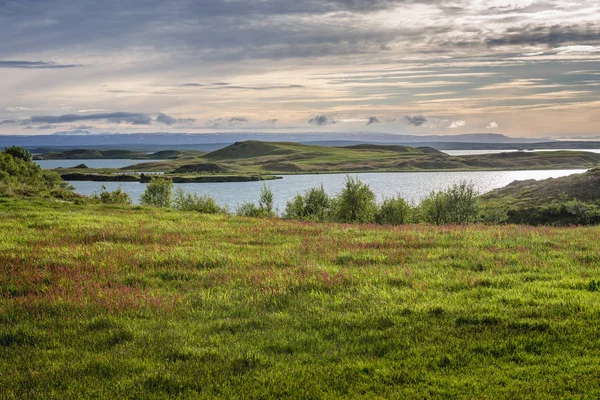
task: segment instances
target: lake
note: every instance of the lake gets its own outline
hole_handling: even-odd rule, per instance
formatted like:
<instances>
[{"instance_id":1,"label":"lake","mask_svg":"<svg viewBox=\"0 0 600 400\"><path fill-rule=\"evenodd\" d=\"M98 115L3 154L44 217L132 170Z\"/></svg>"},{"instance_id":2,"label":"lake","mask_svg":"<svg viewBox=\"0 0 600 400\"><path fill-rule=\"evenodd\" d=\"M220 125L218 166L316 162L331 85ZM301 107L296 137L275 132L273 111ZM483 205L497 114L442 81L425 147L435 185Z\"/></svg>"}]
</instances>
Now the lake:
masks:
<instances>
[{"instance_id":1,"label":"lake","mask_svg":"<svg viewBox=\"0 0 600 400\"><path fill-rule=\"evenodd\" d=\"M418 202L428 195L431 191L444 189L453 184L466 180L473 183L477 191L484 193L505 186L515 180L542 179L565 176L576 173L581 173L586 170L539 170L535 171L482 171L448 172L414 172L392 173L363 173L351 174L367 184L376 193L378 200L398 194L409 201ZM279 180L256 182L213 183L197 183L175 184L176 188L180 187L187 191L200 195L207 194L211 196L221 205L228 205L233 211L238 204L249 201L257 202L264 183L274 192L275 205L281 213L285 208L286 202L298 194L321 184L330 195L339 193L343 188L346 174L317 174L313 175L287 175ZM70 182L78 193L89 195L99 191L102 184L109 190L116 190L119 186L131 196L135 203L139 203L139 199L145 188L145 184L134 182L98 182L79 181Z\"/></svg>"},{"instance_id":2,"label":"lake","mask_svg":"<svg viewBox=\"0 0 600 400\"><path fill-rule=\"evenodd\" d=\"M495 154L505 152L515 152L519 150L440 150L443 152L452 156L472 155L476 155ZM583 151L595 153L600 153L600 149L536 149L535 151L543 152L550 151Z\"/></svg>"}]
</instances>

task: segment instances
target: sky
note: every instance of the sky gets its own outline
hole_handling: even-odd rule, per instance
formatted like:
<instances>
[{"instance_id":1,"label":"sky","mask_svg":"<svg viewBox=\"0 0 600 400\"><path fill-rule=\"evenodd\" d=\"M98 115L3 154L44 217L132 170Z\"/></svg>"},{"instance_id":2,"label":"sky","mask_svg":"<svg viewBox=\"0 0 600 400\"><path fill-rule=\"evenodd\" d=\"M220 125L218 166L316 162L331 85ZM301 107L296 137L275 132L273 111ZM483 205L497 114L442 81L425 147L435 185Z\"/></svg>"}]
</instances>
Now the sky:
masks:
<instances>
[{"instance_id":1,"label":"sky","mask_svg":"<svg viewBox=\"0 0 600 400\"><path fill-rule=\"evenodd\" d=\"M447 0L131 0L127 1L55 0L0 0L0 134L45 134L77 130L93 132L282 132L379 132L405 134L501 133L512 137L600 138L600 2L596 0Z\"/></svg>"}]
</instances>

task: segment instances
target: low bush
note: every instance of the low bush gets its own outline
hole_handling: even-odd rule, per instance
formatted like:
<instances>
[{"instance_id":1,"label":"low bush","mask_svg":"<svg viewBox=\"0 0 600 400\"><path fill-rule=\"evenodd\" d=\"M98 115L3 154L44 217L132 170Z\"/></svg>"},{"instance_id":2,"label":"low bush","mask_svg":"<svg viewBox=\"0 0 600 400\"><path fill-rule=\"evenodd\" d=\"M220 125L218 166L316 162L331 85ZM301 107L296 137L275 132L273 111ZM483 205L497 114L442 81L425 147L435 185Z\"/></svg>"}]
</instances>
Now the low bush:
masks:
<instances>
[{"instance_id":1,"label":"low bush","mask_svg":"<svg viewBox=\"0 0 600 400\"><path fill-rule=\"evenodd\" d=\"M173 185L172 180L158 177L152 177L148 183L145 191L141 197L141 203L144 205L148 205L156 207L170 207L172 198Z\"/></svg>"},{"instance_id":2,"label":"low bush","mask_svg":"<svg viewBox=\"0 0 600 400\"><path fill-rule=\"evenodd\" d=\"M353 178L347 175L344 189L341 193L332 203L332 214L334 221L345 223L371 223L375 221L375 217L377 210L377 205L375 201L375 195L368 185L362 182L357 178Z\"/></svg>"},{"instance_id":3,"label":"low bush","mask_svg":"<svg viewBox=\"0 0 600 400\"><path fill-rule=\"evenodd\" d=\"M236 215L241 216L247 217L264 218L272 218L276 216L276 213L274 209L274 197L272 192L265 184L261 191L258 206L252 202L243 203L237 207L236 211Z\"/></svg>"},{"instance_id":4,"label":"low bush","mask_svg":"<svg viewBox=\"0 0 600 400\"><path fill-rule=\"evenodd\" d=\"M108 204L131 204L132 202L131 198L127 193L123 191L120 185L116 190L112 191L107 190L106 186L102 185L100 193L96 193L91 197L103 203Z\"/></svg>"},{"instance_id":5,"label":"low bush","mask_svg":"<svg viewBox=\"0 0 600 400\"><path fill-rule=\"evenodd\" d=\"M461 183L452 185L448 189L441 191L433 192L420 203L419 210L420 216L425 222L429 222L435 224L463 224L475 222L479 219L479 215L480 211L476 192L472 183L462 182Z\"/></svg>"},{"instance_id":6,"label":"low bush","mask_svg":"<svg viewBox=\"0 0 600 400\"><path fill-rule=\"evenodd\" d=\"M392 198L384 199L377 211L375 219L378 224L387 225L399 225L408 223L412 221L412 215L413 211L411 205L406 200L399 196Z\"/></svg>"},{"instance_id":7,"label":"low bush","mask_svg":"<svg viewBox=\"0 0 600 400\"><path fill-rule=\"evenodd\" d=\"M207 195L198 196L198 194L186 192L179 187L175 192L173 200L173 207L180 211L193 211L208 214L226 214L227 210L224 208L219 206L213 198Z\"/></svg>"},{"instance_id":8,"label":"low bush","mask_svg":"<svg viewBox=\"0 0 600 400\"><path fill-rule=\"evenodd\" d=\"M303 195L298 195L292 200L287 203L283 218L286 219L291 219L317 221L324 221L330 219L331 213L331 207L332 201L325 191L322 185L319 187L310 189Z\"/></svg>"}]
</instances>

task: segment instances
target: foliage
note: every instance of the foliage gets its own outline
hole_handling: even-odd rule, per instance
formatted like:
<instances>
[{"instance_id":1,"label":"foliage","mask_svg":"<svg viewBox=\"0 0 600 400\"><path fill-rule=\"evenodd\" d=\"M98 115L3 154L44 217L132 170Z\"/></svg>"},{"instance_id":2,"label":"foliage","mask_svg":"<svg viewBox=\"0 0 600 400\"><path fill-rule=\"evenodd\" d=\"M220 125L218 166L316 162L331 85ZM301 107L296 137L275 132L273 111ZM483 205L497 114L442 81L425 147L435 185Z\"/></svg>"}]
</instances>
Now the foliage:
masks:
<instances>
[{"instance_id":1,"label":"foliage","mask_svg":"<svg viewBox=\"0 0 600 400\"><path fill-rule=\"evenodd\" d=\"M272 191L264 184L260 195L258 206L254 202L249 202L243 203L237 207L236 211L236 215L240 216L258 218L272 218L276 216L276 214L273 208L273 203L274 199Z\"/></svg>"},{"instance_id":2,"label":"foliage","mask_svg":"<svg viewBox=\"0 0 600 400\"><path fill-rule=\"evenodd\" d=\"M319 187L311 188L302 195L298 195L292 200L287 203L285 211L283 215L284 219L291 219L317 221L324 221L330 219L331 208L330 210L331 200L322 185Z\"/></svg>"},{"instance_id":3,"label":"foliage","mask_svg":"<svg viewBox=\"0 0 600 400\"><path fill-rule=\"evenodd\" d=\"M345 186L340 195L338 196L333 204L333 212L334 220L338 222L349 223L369 223L374 222L377 206L375 200L375 195L371 190L368 185L363 183L357 178L352 178L349 174L346 178Z\"/></svg>"},{"instance_id":4,"label":"foliage","mask_svg":"<svg viewBox=\"0 0 600 400\"><path fill-rule=\"evenodd\" d=\"M64 182L58 174L49 171L45 171L31 160L31 156L28 151L19 147L13 146L0 152L0 193L7 195L40 196L49 196L53 197L57 196L62 198L71 197L75 197L69 185Z\"/></svg>"},{"instance_id":5,"label":"foliage","mask_svg":"<svg viewBox=\"0 0 600 400\"><path fill-rule=\"evenodd\" d=\"M273 192L264 184L260 194L259 203L259 208L261 212L262 216L269 218L275 217L275 212L273 207L274 197Z\"/></svg>"},{"instance_id":6,"label":"foliage","mask_svg":"<svg viewBox=\"0 0 600 400\"><path fill-rule=\"evenodd\" d=\"M103 203L108 204L131 204L132 202L131 198L127 193L123 191L121 185L115 190L111 192L107 190L106 186L102 185L100 193L97 193L92 196L93 198L98 200Z\"/></svg>"},{"instance_id":7,"label":"foliage","mask_svg":"<svg viewBox=\"0 0 600 400\"><path fill-rule=\"evenodd\" d=\"M441 191L433 192L420 203L420 212L421 218L427 222L433 223L438 225L445 224L464 224L477 221L479 217L479 206L476 192L472 183L463 182L452 185L448 189Z\"/></svg>"},{"instance_id":8,"label":"foliage","mask_svg":"<svg viewBox=\"0 0 600 400\"><path fill-rule=\"evenodd\" d=\"M545 218L547 222L555 222L560 221L564 223L566 222L583 225L600 223L600 207L594 203L579 201L581 200L568 200L563 199L559 200L554 200L550 203L539 208L539 214L541 214L541 218Z\"/></svg>"},{"instance_id":9,"label":"foliage","mask_svg":"<svg viewBox=\"0 0 600 400\"><path fill-rule=\"evenodd\" d=\"M528 393L537 398L599 398L600 392L598 353L598 301L600 294L599 227L461 226L353 226L239 218L168 211L158 208L127 208L93 204L83 207L47 200L0 199L0 382L3 398L147 398L264 399L277 398L518 398Z\"/></svg>"},{"instance_id":10,"label":"foliage","mask_svg":"<svg viewBox=\"0 0 600 400\"><path fill-rule=\"evenodd\" d=\"M26 149L18 146L14 146L10 147L6 147L3 153L11 155L13 158L22 160L29 163L32 162L33 158L31 153Z\"/></svg>"},{"instance_id":11,"label":"foliage","mask_svg":"<svg viewBox=\"0 0 600 400\"><path fill-rule=\"evenodd\" d=\"M173 200L173 206L176 210L183 211L193 211L206 214L226 214L227 210L219 206L213 198L207 195L198 196L196 193L185 192L182 188L178 188L175 192Z\"/></svg>"},{"instance_id":12,"label":"foliage","mask_svg":"<svg viewBox=\"0 0 600 400\"><path fill-rule=\"evenodd\" d=\"M141 197L141 203L144 205L148 205L156 207L170 207L172 198L173 185L172 180L158 177L152 177L148 183L145 191Z\"/></svg>"},{"instance_id":13,"label":"foliage","mask_svg":"<svg viewBox=\"0 0 600 400\"><path fill-rule=\"evenodd\" d=\"M393 225L399 225L411 222L412 216L412 208L410 204L400 196L384 199L382 203L378 208L375 219L378 224Z\"/></svg>"}]
</instances>

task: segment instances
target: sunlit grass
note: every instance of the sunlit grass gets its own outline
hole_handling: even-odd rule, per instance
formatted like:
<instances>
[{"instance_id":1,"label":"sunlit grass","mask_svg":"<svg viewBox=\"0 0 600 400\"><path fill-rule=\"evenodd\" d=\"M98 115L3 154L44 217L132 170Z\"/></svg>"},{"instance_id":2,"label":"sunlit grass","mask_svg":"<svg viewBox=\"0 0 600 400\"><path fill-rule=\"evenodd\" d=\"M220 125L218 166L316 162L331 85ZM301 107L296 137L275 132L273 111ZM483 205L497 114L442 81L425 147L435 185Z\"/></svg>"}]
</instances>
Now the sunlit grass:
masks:
<instances>
[{"instance_id":1,"label":"sunlit grass","mask_svg":"<svg viewBox=\"0 0 600 400\"><path fill-rule=\"evenodd\" d=\"M518 397L596 397L600 396L598 321L600 314L600 227L560 228L480 225L437 227L422 225L387 227L308 223L203 215L143 208L0 199L0 385L2 398L160 398L168 396L187 398L303 398Z\"/></svg>"}]
</instances>

